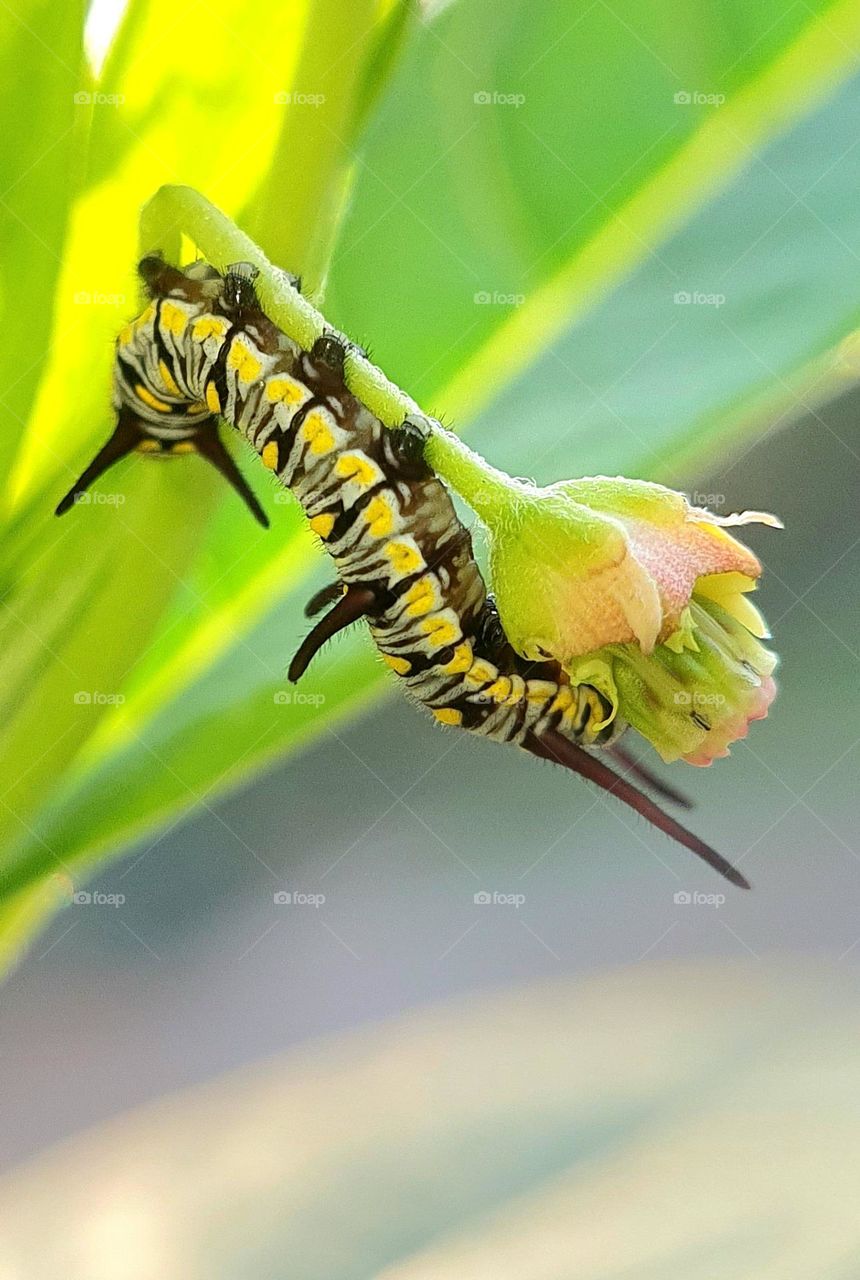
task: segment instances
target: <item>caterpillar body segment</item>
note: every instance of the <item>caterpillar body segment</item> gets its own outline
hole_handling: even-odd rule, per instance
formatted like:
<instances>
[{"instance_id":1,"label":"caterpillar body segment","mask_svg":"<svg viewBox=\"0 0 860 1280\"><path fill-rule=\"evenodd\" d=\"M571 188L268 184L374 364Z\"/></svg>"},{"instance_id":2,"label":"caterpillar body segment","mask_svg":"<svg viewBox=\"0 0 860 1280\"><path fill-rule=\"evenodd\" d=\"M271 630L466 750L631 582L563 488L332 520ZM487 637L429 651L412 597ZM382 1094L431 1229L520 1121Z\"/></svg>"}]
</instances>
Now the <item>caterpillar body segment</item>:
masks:
<instances>
[{"instance_id":1,"label":"caterpillar body segment","mask_svg":"<svg viewBox=\"0 0 860 1280\"><path fill-rule=\"evenodd\" d=\"M416 415L390 430L348 389L345 364L351 345L342 335L328 330L306 351L282 332L263 312L254 293L254 269L240 263L221 274L202 262L182 270L148 257L139 267L151 299L144 312L121 331L117 340L113 393L117 431L57 509L62 512L107 466L134 447L156 452L199 452L223 472L259 518L259 505L217 435L219 419L243 435L278 481L295 494L336 568L338 583L309 602L312 614L327 608L291 662L290 679L299 679L322 644L344 627L364 617L383 661L395 672L409 696L429 710L439 722L520 746L597 782L726 875L725 860L667 816L628 781L581 749L610 746L624 730L599 691L587 685L572 687L556 661L528 662L510 646L473 553L471 535L459 519L448 490L424 459L424 443L434 424Z\"/></svg>"}]
</instances>

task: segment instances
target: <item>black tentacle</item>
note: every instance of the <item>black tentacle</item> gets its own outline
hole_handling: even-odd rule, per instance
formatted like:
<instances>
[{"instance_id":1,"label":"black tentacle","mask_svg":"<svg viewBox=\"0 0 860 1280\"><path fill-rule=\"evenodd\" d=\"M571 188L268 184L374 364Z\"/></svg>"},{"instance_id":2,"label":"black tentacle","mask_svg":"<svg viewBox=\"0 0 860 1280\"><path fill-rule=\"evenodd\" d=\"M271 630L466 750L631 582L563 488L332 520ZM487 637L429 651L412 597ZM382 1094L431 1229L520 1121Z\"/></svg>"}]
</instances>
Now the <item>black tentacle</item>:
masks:
<instances>
[{"instance_id":1,"label":"black tentacle","mask_svg":"<svg viewBox=\"0 0 860 1280\"><path fill-rule=\"evenodd\" d=\"M644 785L664 798L687 810L691 809L695 806L689 798L666 782L640 762L619 743L614 743L608 750L618 763L622 765L624 775L631 775L638 778Z\"/></svg>"},{"instance_id":2,"label":"black tentacle","mask_svg":"<svg viewBox=\"0 0 860 1280\"><path fill-rule=\"evenodd\" d=\"M567 739L555 730L549 730L540 737L531 734L523 744L527 750L539 758L560 764L599 786L627 804L655 827L694 853L733 884L742 889L750 889L750 883L728 860L660 809L658 805L624 778L618 775L600 759Z\"/></svg>"},{"instance_id":3,"label":"black tentacle","mask_svg":"<svg viewBox=\"0 0 860 1280\"><path fill-rule=\"evenodd\" d=\"M313 628L301 645L291 662L288 671L288 679L295 684L304 673L315 655L326 641L370 611L376 599L376 594L371 587L351 586L336 605Z\"/></svg>"},{"instance_id":4,"label":"black tentacle","mask_svg":"<svg viewBox=\"0 0 860 1280\"><path fill-rule=\"evenodd\" d=\"M136 449L144 437L140 424L127 410L121 410L115 430L90 463L56 507L55 514L59 516L67 512L95 481L121 459Z\"/></svg>"},{"instance_id":5,"label":"black tentacle","mask_svg":"<svg viewBox=\"0 0 860 1280\"><path fill-rule=\"evenodd\" d=\"M256 496L220 437L214 424L210 427L201 429L195 439L195 450L220 473L243 500L254 517L263 528L269 528L269 519Z\"/></svg>"}]
</instances>

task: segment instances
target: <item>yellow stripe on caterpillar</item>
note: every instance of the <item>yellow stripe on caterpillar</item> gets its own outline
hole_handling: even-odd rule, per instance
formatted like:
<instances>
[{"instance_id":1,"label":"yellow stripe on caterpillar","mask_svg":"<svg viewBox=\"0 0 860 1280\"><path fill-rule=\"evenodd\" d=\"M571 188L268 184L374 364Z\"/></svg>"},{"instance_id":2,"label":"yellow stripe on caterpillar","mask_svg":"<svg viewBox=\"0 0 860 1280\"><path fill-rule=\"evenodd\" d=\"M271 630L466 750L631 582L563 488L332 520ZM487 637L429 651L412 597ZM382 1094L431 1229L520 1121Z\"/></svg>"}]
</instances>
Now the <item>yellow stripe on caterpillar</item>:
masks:
<instances>
[{"instance_id":1,"label":"yellow stripe on caterpillar","mask_svg":"<svg viewBox=\"0 0 860 1280\"><path fill-rule=\"evenodd\" d=\"M407 603L406 612L410 617L421 617L439 607L440 602L437 581L433 575L428 574L419 579L406 593L404 598Z\"/></svg>"},{"instance_id":2,"label":"yellow stripe on caterpillar","mask_svg":"<svg viewBox=\"0 0 860 1280\"><path fill-rule=\"evenodd\" d=\"M459 624L443 614L438 614L425 619L420 628L427 636L430 643L433 647L443 647L454 643L460 635Z\"/></svg>"},{"instance_id":3,"label":"yellow stripe on caterpillar","mask_svg":"<svg viewBox=\"0 0 860 1280\"><path fill-rule=\"evenodd\" d=\"M182 394L176 382L170 369L164 360L160 359L158 364L159 374L163 384L169 394L179 397Z\"/></svg>"},{"instance_id":4,"label":"yellow stripe on caterpillar","mask_svg":"<svg viewBox=\"0 0 860 1280\"><path fill-rule=\"evenodd\" d=\"M363 514L371 536L379 538L388 536L393 530L395 513L387 497L381 494L374 497L366 507Z\"/></svg>"},{"instance_id":5,"label":"yellow stripe on caterpillar","mask_svg":"<svg viewBox=\"0 0 860 1280\"><path fill-rule=\"evenodd\" d=\"M241 333L233 339L227 359L227 366L235 371L239 381L243 383L251 383L258 378L263 368L262 362L257 353L251 347L247 339Z\"/></svg>"},{"instance_id":6,"label":"yellow stripe on caterpillar","mask_svg":"<svg viewBox=\"0 0 860 1280\"><path fill-rule=\"evenodd\" d=\"M583 684L579 689L579 698L576 710L576 727L578 731L592 735L596 734L605 725L607 712L597 691Z\"/></svg>"},{"instance_id":7,"label":"yellow stripe on caterpillar","mask_svg":"<svg viewBox=\"0 0 860 1280\"><path fill-rule=\"evenodd\" d=\"M412 540L408 541L390 541L384 549L384 553L390 561L395 572L400 576L404 577L418 571L425 563L423 557Z\"/></svg>"},{"instance_id":8,"label":"yellow stripe on caterpillar","mask_svg":"<svg viewBox=\"0 0 860 1280\"><path fill-rule=\"evenodd\" d=\"M492 699L504 707L518 707L526 693L526 683L521 676L514 675L512 676L500 676L495 684L485 691L485 696Z\"/></svg>"},{"instance_id":9,"label":"yellow stripe on caterpillar","mask_svg":"<svg viewBox=\"0 0 860 1280\"><path fill-rule=\"evenodd\" d=\"M407 659L394 655L383 652L381 652L381 657L383 661L388 667L399 675L403 676L407 674L411 671L411 664Z\"/></svg>"},{"instance_id":10,"label":"yellow stripe on caterpillar","mask_svg":"<svg viewBox=\"0 0 860 1280\"><path fill-rule=\"evenodd\" d=\"M521 676L513 675L511 676L501 676L491 686L484 690L482 696L502 705L514 706L519 704L525 692L525 683Z\"/></svg>"},{"instance_id":11,"label":"yellow stripe on caterpillar","mask_svg":"<svg viewBox=\"0 0 860 1280\"><path fill-rule=\"evenodd\" d=\"M277 470L279 457L279 448L276 441L268 441L260 454L264 466L268 469L273 471Z\"/></svg>"},{"instance_id":12,"label":"yellow stripe on caterpillar","mask_svg":"<svg viewBox=\"0 0 860 1280\"><path fill-rule=\"evenodd\" d=\"M336 442L333 430L334 421L325 409L315 409L308 414L300 429L301 436L308 444L309 452L321 457L334 449Z\"/></svg>"},{"instance_id":13,"label":"yellow stripe on caterpillar","mask_svg":"<svg viewBox=\"0 0 860 1280\"><path fill-rule=\"evenodd\" d=\"M468 683L476 685L482 685L496 680L499 673L497 668L485 660L479 659L474 662L470 668L465 674L465 679Z\"/></svg>"},{"instance_id":14,"label":"yellow stripe on caterpillar","mask_svg":"<svg viewBox=\"0 0 860 1280\"><path fill-rule=\"evenodd\" d=\"M500 705L515 706L521 702L525 692L525 681L518 675L502 676L492 685L484 691L482 696L491 699Z\"/></svg>"},{"instance_id":15,"label":"yellow stripe on caterpillar","mask_svg":"<svg viewBox=\"0 0 860 1280\"><path fill-rule=\"evenodd\" d=\"M543 680L533 679L527 682L526 687L526 694L527 700L531 703L543 703L554 697L558 690L558 686L555 682Z\"/></svg>"},{"instance_id":16,"label":"yellow stripe on caterpillar","mask_svg":"<svg viewBox=\"0 0 860 1280\"><path fill-rule=\"evenodd\" d=\"M166 300L162 302L160 313L160 322L162 329L175 336L181 335L186 329L188 322L188 316L182 308L173 302ZM138 324L146 323L147 311L140 317Z\"/></svg>"},{"instance_id":17,"label":"yellow stripe on caterpillar","mask_svg":"<svg viewBox=\"0 0 860 1280\"><path fill-rule=\"evenodd\" d=\"M454 708L438 708L432 710L432 714L438 722L445 725L458 726L462 724L463 717L462 712Z\"/></svg>"},{"instance_id":18,"label":"yellow stripe on caterpillar","mask_svg":"<svg viewBox=\"0 0 860 1280\"><path fill-rule=\"evenodd\" d=\"M574 704L575 700L573 692L569 686L565 685L559 687L558 693L549 707L550 711L560 711L565 714Z\"/></svg>"},{"instance_id":19,"label":"yellow stripe on caterpillar","mask_svg":"<svg viewBox=\"0 0 860 1280\"><path fill-rule=\"evenodd\" d=\"M320 537L324 539L328 537L334 527L335 519L331 514L326 513L322 513L313 517L309 521L310 529Z\"/></svg>"},{"instance_id":20,"label":"yellow stripe on caterpillar","mask_svg":"<svg viewBox=\"0 0 860 1280\"><path fill-rule=\"evenodd\" d=\"M137 383L134 388L135 395L144 403L154 410L161 413L171 413L171 406L153 395L144 385Z\"/></svg>"},{"instance_id":21,"label":"yellow stripe on caterpillar","mask_svg":"<svg viewBox=\"0 0 860 1280\"><path fill-rule=\"evenodd\" d=\"M354 451L341 454L335 465L335 473L345 480L353 482L361 489L367 489L380 482L385 478L379 466L362 452L358 451Z\"/></svg>"},{"instance_id":22,"label":"yellow stripe on caterpillar","mask_svg":"<svg viewBox=\"0 0 860 1280\"><path fill-rule=\"evenodd\" d=\"M502 703L506 702L510 695L512 687L510 678L506 676L500 676L493 684L483 691L483 696L492 700L498 703Z\"/></svg>"},{"instance_id":23,"label":"yellow stripe on caterpillar","mask_svg":"<svg viewBox=\"0 0 860 1280\"><path fill-rule=\"evenodd\" d=\"M466 641L456 647L453 658L442 669L445 674L459 674L469 671L473 662L473 650L470 642Z\"/></svg>"},{"instance_id":24,"label":"yellow stripe on caterpillar","mask_svg":"<svg viewBox=\"0 0 860 1280\"><path fill-rule=\"evenodd\" d=\"M299 407L312 397L309 389L295 379L281 375L269 379L266 384L265 396L269 403L283 403L289 406Z\"/></svg>"},{"instance_id":25,"label":"yellow stripe on caterpillar","mask_svg":"<svg viewBox=\"0 0 860 1280\"><path fill-rule=\"evenodd\" d=\"M198 318L193 324L191 334L193 340L200 343L210 338L222 339L226 335L228 328L228 322L223 318L207 314Z\"/></svg>"}]
</instances>

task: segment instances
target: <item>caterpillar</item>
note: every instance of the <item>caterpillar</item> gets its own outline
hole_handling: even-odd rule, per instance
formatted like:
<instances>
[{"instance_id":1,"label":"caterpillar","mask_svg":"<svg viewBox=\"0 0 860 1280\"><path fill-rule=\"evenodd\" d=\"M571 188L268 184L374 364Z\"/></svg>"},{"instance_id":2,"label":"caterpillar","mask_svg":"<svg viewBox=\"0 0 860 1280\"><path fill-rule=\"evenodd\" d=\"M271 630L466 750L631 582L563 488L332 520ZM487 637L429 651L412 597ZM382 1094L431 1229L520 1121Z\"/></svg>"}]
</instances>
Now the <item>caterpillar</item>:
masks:
<instances>
[{"instance_id":1,"label":"caterpillar","mask_svg":"<svg viewBox=\"0 0 860 1280\"><path fill-rule=\"evenodd\" d=\"M282 332L262 310L255 291L256 268L239 262L222 273L203 261L181 268L149 255L138 264L149 305L117 336L113 377L114 432L57 507L57 515L69 510L85 490L114 463L134 450L165 456L196 452L219 470L262 525L268 523L262 507L218 434L220 421L228 423L250 443L268 470L300 501L312 529L334 561L338 581L315 596L305 611L310 618L330 606L302 643L288 667L289 680L298 681L324 642L363 617L381 657L412 697L440 722L520 747L539 758L556 762L613 794L739 887L750 887L741 873L628 779L635 773L647 788L683 805L684 799L623 752L617 741L626 726L609 718L607 701L595 687L571 685L557 661L529 662L511 647L474 555L471 534L458 517L449 492L424 457L425 442L438 423L414 412L397 428L386 427L348 387L346 359L357 348L339 332L328 328L306 350ZM626 770L618 774L595 751L609 748Z\"/></svg>"}]
</instances>

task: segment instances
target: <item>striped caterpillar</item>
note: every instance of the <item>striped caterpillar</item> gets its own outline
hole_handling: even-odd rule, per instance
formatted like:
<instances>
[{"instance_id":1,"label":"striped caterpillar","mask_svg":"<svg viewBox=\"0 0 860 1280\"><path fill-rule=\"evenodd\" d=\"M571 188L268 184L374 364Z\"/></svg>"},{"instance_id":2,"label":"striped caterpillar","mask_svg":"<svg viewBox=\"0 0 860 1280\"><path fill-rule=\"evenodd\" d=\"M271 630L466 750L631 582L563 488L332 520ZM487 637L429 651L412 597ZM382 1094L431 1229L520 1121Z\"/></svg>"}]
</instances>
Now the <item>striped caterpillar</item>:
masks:
<instances>
[{"instance_id":1,"label":"striped caterpillar","mask_svg":"<svg viewBox=\"0 0 860 1280\"><path fill-rule=\"evenodd\" d=\"M117 422L113 434L56 509L62 515L107 468L133 450L169 455L198 452L223 474L263 525L269 521L218 435L218 420L226 420L253 446L267 469L295 495L337 568L337 583L314 596L305 613L310 617L331 606L307 636L289 666L289 680L298 681L321 646L343 628L364 617L383 661L398 675L408 693L441 723L518 745L535 756L557 762L603 787L742 888L748 883L730 863L666 813L649 797L590 750L607 747L649 787L682 804L682 798L623 753L616 741L625 726L607 721L608 705L599 691L587 685L572 687L556 661L528 662L511 647L473 554L471 535L457 516L450 494L424 458L424 444L437 424L415 413L398 428L389 429L348 389L345 360L354 347L341 334L328 329L306 350L289 338L262 312L254 287L255 268L237 263L222 274L202 261L181 270L152 255L138 265L150 304L117 337L113 390Z\"/></svg>"}]
</instances>

